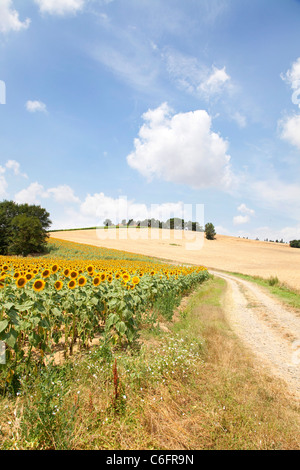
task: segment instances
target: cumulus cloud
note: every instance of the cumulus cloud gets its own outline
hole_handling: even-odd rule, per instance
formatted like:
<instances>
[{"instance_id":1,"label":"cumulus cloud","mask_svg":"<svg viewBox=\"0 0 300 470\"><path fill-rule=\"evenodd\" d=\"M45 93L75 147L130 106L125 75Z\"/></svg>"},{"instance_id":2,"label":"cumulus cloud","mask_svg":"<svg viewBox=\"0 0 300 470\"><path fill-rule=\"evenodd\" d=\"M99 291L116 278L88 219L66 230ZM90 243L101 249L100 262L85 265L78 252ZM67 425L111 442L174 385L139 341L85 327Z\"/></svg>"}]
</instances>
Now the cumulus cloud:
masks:
<instances>
[{"instance_id":1,"label":"cumulus cloud","mask_svg":"<svg viewBox=\"0 0 300 470\"><path fill-rule=\"evenodd\" d=\"M281 138L287 141L291 144L295 146L300 150L300 115L294 115L286 117L279 122L279 127L281 131ZM293 92L292 96L292 100L293 104L300 106L300 56L292 65L285 75L281 75L281 77L285 82L289 84Z\"/></svg>"},{"instance_id":2,"label":"cumulus cloud","mask_svg":"<svg viewBox=\"0 0 300 470\"><path fill-rule=\"evenodd\" d=\"M46 194L42 185L41 186L38 182L34 182L29 185L28 188L26 188L20 191L16 194L14 199L16 203L21 204L25 203L30 204L39 204L40 198L41 197L45 197Z\"/></svg>"},{"instance_id":3,"label":"cumulus cloud","mask_svg":"<svg viewBox=\"0 0 300 470\"><path fill-rule=\"evenodd\" d=\"M47 192L49 196L53 196L54 200L59 203L76 203L80 202L79 198L75 196L74 191L70 186L66 185L61 185L56 187L48 189Z\"/></svg>"},{"instance_id":4,"label":"cumulus cloud","mask_svg":"<svg viewBox=\"0 0 300 470\"><path fill-rule=\"evenodd\" d=\"M227 153L229 143L211 129L212 123L211 118L205 110L198 110L191 112L174 114L166 102L161 105L157 109L149 110L142 116L145 123L140 128L138 136L134 141L135 150L127 156L127 162L131 167L139 172L150 181L155 177L171 182L188 185L193 188L198 189L214 187L220 189L229 189L234 179L230 165L230 157Z\"/></svg>"},{"instance_id":5,"label":"cumulus cloud","mask_svg":"<svg viewBox=\"0 0 300 470\"><path fill-rule=\"evenodd\" d=\"M41 13L45 13L53 15L57 15L62 16L68 14L74 14L82 10L87 0L35 0L35 2L39 7Z\"/></svg>"},{"instance_id":6,"label":"cumulus cloud","mask_svg":"<svg viewBox=\"0 0 300 470\"><path fill-rule=\"evenodd\" d=\"M21 172L20 169L20 165L17 161L13 160L8 160L3 167L0 164L0 197L6 197L7 195L7 190L8 184L6 178L7 170L12 170L15 176L21 176L27 178L26 174Z\"/></svg>"},{"instance_id":7,"label":"cumulus cloud","mask_svg":"<svg viewBox=\"0 0 300 470\"><path fill-rule=\"evenodd\" d=\"M295 146L300 150L300 115L293 115L295 116L291 116L284 119L279 122L279 126L281 129L281 138L287 141L291 144Z\"/></svg>"},{"instance_id":8,"label":"cumulus cloud","mask_svg":"<svg viewBox=\"0 0 300 470\"><path fill-rule=\"evenodd\" d=\"M25 105L27 110L28 111L32 113L38 112L42 112L47 113L47 109L46 104L40 101L36 100L33 101L29 100L28 100Z\"/></svg>"},{"instance_id":9,"label":"cumulus cloud","mask_svg":"<svg viewBox=\"0 0 300 470\"><path fill-rule=\"evenodd\" d=\"M247 207L246 204L243 203L239 205L237 209L242 215L238 215L233 217L233 224L236 225L241 225L250 222L250 216L252 216L256 213L255 212L254 210Z\"/></svg>"},{"instance_id":10,"label":"cumulus cloud","mask_svg":"<svg viewBox=\"0 0 300 470\"><path fill-rule=\"evenodd\" d=\"M12 0L0 0L0 33L7 33L11 31L20 31L29 27L30 22L29 18L22 22L19 18L19 12L13 8L13 4Z\"/></svg>"},{"instance_id":11,"label":"cumulus cloud","mask_svg":"<svg viewBox=\"0 0 300 470\"><path fill-rule=\"evenodd\" d=\"M75 196L73 189L67 185L61 185L53 188L45 189L42 185L37 182L34 182L24 189L15 194L14 200L18 203L39 204L42 199L52 198L56 202L60 204L78 203L80 202L79 198Z\"/></svg>"}]
</instances>

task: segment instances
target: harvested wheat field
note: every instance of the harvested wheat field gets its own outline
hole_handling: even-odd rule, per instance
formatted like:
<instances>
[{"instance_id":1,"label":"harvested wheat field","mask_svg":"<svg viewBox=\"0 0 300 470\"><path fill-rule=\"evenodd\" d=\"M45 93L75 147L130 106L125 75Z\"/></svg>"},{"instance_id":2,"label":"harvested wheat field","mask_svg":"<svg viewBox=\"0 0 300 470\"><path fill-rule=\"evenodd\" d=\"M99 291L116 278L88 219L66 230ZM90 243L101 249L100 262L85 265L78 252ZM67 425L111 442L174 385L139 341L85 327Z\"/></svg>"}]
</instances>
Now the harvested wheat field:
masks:
<instances>
[{"instance_id":1,"label":"harvested wheat field","mask_svg":"<svg viewBox=\"0 0 300 470\"><path fill-rule=\"evenodd\" d=\"M295 289L300 289L300 249L292 248L286 244L245 239L222 235L217 235L215 240L206 240L203 233L161 229L146 229L125 228L115 229L111 228L107 230L99 229L53 232L50 237L86 244L131 252L160 258L174 262L196 264L200 264L207 267L263 277L268 278L276 275L280 281Z\"/></svg>"}]
</instances>

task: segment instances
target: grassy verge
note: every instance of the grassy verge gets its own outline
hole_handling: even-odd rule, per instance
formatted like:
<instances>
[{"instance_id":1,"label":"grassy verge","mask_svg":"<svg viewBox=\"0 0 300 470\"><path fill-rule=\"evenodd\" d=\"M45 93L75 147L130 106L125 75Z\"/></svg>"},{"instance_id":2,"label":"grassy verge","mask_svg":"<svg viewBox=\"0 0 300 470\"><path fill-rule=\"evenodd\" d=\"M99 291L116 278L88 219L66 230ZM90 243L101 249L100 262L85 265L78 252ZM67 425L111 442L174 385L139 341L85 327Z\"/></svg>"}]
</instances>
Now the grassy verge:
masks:
<instances>
[{"instance_id":1,"label":"grassy verge","mask_svg":"<svg viewBox=\"0 0 300 470\"><path fill-rule=\"evenodd\" d=\"M282 301L296 309L300 309L300 291L298 291L289 287L283 283L276 277L271 276L268 280L258 276L252 276L234 272L228 272L228 274L231 274L243 279L248 280L257 284L267 289L270 293L274 295Z\"/></svg>"},{"instance_id":2,"label":"grassy verge","mask_svg":"<svg viewBox=\"0 0 300 470\"><path fill-rule=\"evenodd\" d=\"M299 411L294 403L287 397L284 385L258 371L225 321L222 308L222 300L226 285L222 279L212 278L198 288L194 294L184 301L184 307L176 311L172 322L158 316L158 324L144 325L137 349L112 351L104 345L61 365L40 370L35 378L24 378L18 397L3 397L0 401L0 448L5 449L155 449L167 450L190 449L299 449Z\"/></svg>"}]
</instances>

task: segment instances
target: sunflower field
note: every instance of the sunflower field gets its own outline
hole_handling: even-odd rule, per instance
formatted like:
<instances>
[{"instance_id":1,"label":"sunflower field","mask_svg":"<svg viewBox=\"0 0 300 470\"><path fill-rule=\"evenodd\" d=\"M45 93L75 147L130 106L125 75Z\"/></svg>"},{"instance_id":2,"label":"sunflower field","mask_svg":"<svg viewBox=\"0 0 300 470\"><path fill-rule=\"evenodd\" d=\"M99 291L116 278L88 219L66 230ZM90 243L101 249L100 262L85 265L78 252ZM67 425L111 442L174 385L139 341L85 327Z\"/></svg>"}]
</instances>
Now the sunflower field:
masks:
<instances>
[{"instance_id":1,"label":"sunflower field","mask_svg":"<svg viewBox=\"0 0 300 470\"><path fill-rule=\"evenodd\" d=\"M65 357L72 355L75 343L81 349L87 349L96 337L112 345L131 345L138 337L138 332L145 318L153 308L158 299L179 298L208 277L207 269L201 266L193 267L173 266L169 264L148 261L144 259L126 259L126 253L120 252L120 259L93 259L53 257L28 258L0 256L0 341L5 342L5 364L2 368L1 380L8 383L13 379L16 369L26 370L44 360L60 348ZM83 251L90 249L82 247Z\"/></svg>"}]
</instances>

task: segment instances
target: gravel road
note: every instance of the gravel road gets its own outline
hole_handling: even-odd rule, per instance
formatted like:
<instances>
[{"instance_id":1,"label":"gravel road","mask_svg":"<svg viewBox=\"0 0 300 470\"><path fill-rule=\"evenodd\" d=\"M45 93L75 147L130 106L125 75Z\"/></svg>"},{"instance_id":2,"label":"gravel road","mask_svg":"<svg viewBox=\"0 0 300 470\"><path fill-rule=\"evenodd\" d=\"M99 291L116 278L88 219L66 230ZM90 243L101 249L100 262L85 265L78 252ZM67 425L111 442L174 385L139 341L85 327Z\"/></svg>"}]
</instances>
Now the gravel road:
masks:
<instances>
[{"instance_id":1,"label":"gravel road","mask_svg":"<svg viewBox=\"0 0 300 470\"><path fill-rule=\"evenodd\" d=\"M300 399L300 312L286 306L273 297L259 286L248 281L217 271L209 270L210 273L226 280L228 287L225 300L225 311L229 322L235 332L271 373L286 381L287 389L296 399Z\"/></svg>"}]
</instances>

